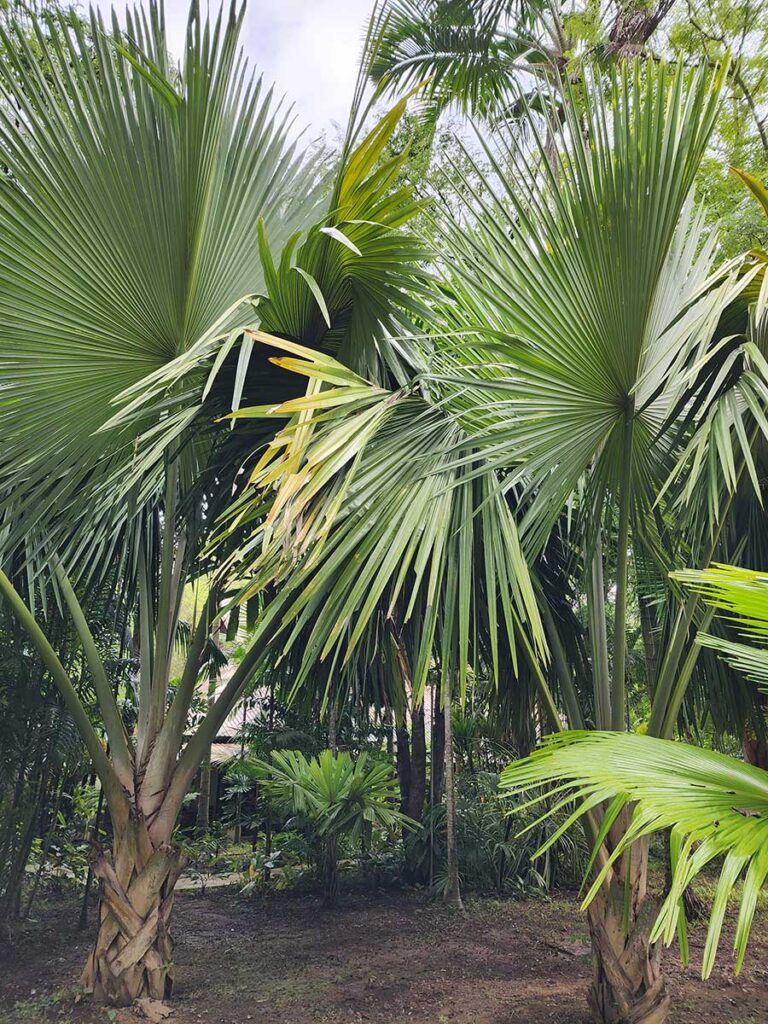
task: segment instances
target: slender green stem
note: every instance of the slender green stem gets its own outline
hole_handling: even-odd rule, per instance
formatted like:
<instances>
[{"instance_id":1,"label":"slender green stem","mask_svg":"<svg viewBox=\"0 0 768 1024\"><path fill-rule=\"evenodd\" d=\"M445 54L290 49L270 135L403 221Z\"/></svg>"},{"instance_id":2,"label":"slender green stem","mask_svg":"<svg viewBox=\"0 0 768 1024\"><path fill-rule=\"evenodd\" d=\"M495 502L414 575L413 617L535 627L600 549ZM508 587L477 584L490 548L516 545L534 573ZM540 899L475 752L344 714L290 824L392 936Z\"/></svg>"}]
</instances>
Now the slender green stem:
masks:
<instances>
[{"instance_id":1,"label":"slender green stem","mask_svg":"<svg viewBox=\"0 0 768 1024\"><path fill-rule=\"evenodd\" d=\"M611 721L611 697L608 656L605 593L603 571L602 539L598 533L590 563L587 587L587 599L590 635L592 651L595 725L599 729L609 729Z\"/></svg>"},{"instance_id":2,"label":"slender green stem","mask_svg":"<svg viewBox=\"0 0 768 1024\"><path fill-rule=\"evenodd\" d=\"M696 614L701 602L701 594L691 593L678 613L672 633L672 639L663 660L655 693L648 730L650 736L666 736L669 729L674 727L674 722L685 694L685 689L674 685L683 651ZM742 458L737 475L735 485L729 495L705 556L700 563L704 568L710 564L716 552L722 531L731 509L746 463ZM759 435L759 427L755 427L750 438L750 450L754 445ZM669 713L673 691L677 707L672 717ZM696 649L691 674L698 654ZM690 672L685 681L686 686L690 679Z\"/></svg>"},{"instance_id":3,"label":"slender green stem","mask_svg":"<svg viewBox=\"0 0 768 1024\"><path fill-rule=\"evenodd\" d=\"M41 628L5 573L0 569L0 592L25 630L60 692L63 700L75 723L92 760L95 770L101 780L113 819L116 825L128 817L128 798L74 687L67 673Z\"/></svg>"},{"instance_id":4,"label":"slender green stem","mask_svg":"<svg viewBox=\"0 0 768 1024\"><path fill-rule=\"evenodd\" d=\"M553 658L553 664L558 678L560 689L565 706L570 729L584 729L584 720L567 658L557 626L546 598L541 594L539 604L549 645Z\"/></svg>"},{"instance_id":5,"label":"slender green stem","mask_svg":"<svg viewBox=\"0 0 768 1024\"><path fill-rule=\"evenodd\" d=\"M170 834L188 788L203 759L205 752L256 670L263 655L263 647L255 640L229 681L188 742L177 763L156 820L151 827L159 835Z\"/></svg>"},{"instance_id":6,"label":"slender green stem","mask_svg":"<svg viewBox=\"0 0 768 1024\"><path fill-rule=\"evenodd\" d=\"M153 791L163 788L170 774L171 765L181 747L184 730L198 679L203 652L217 608L219 592L217 586L212 586L195 627L185 661L181 679L170 708L151 754L146 770L145 781L148 788Z\"/></svg>"},{"instance_id":7,"label":"slender green stem","mask_svg":"<svg viewBox=\"0 0 768 1024\"><path fill-rule=\"evenodd\" d=\"M611 727L615 732L625 729L626 699L626 658L627 640L626 636L629 540L629 532L631 505L632 445L633 440L634 404L632 400L627 409L624 435L623 458L621 470L620 496L617 549L616 591L613 648L613 680L611 696Z\"/></svg>"},{"instance_id":8,"label":"slender green stem","mask_svg":"<svg viewBox=\"0 0 768 1024\"><path fill-rule=\"evenodd\" d=\"M535 680L552 726L555 732L563 732L563 725L557 705L542 669L540 661L533 649L524 628L515 615L515 624L519 638Z\"/></svg>"},{"instance_id":9,"label":"slender green stem","mask_svg":"<svg viewBox=\"0 0 768 1024\"><path fill-rule=\"evenodd\" d=\"M671 739L673 735L676 721L701 650L701 646L694 642L690 647L681 671L677 675L676 682L666 708L665 718L661 730L661 738ZM714 616L715 608L707 610L700 623L700 630L706 630Z\"/></svg>"},{"instance_id":10,"label":"slender green stem","mask_svg":"<svg viewBox=\"0 0 768 1024\"><path fill-rule=\"evenodd\" d=\"M172 460L166 469L166 488L163 514L164 518L158 603L156 614L155 646L152 675L152 686L149 721L149 732L150 742L158 735L165 713L171 648L176 620L176 603L173 591L174 578L175 532L178 473L178 461Z\"/></svg>"},{"instance_id":11,"label":"slender green stem","mask_svg":"<svg viewBox=\"0 0 768 1024\"><path fill-rule=\"evenodd\" d=\"M67 605L89 666L104 725L111 751L113 764L123 786L129 793L133 791L133 760L123 722L115 698L112 687L108 681L105 669L83 611L70 582L58 558L54 556L53 565L60 591Z\"/></svg>"},{"instance_id":12,"label":"slender green stem","mask_svg":"<svg viewBox=\"0 0 768 1024\"><path fill-rule=\"evenodd\" d=\"M136 758L138 766L143 764L149 741L149 718L151 699L153 647L152 642L152 602L150 590L147 554L143 540L139 552L139 565L137 583L139 601L138 606L139 634L139 680L138 713L136 744Z\"/></svg>"}]
</instances>

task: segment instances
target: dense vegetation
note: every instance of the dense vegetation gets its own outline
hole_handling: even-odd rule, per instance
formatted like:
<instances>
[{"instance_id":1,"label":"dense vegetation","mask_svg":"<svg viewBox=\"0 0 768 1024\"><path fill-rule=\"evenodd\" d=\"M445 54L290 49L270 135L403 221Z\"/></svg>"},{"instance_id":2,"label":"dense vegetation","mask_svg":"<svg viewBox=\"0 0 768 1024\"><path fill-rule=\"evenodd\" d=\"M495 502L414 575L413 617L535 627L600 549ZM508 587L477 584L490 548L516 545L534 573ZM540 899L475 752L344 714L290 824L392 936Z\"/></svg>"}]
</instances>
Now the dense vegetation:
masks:
<instances>
[{"instance_id":1,"label":"dense vegetation","mask_svg":"<svg viewBox=\"0 0 768 1024\"><path fill-rule=\"evenodd\" d=\"M164 9L154 4L105 26L98 14L58 8L4 10L0 25L0 228L5 239L0 267L0 904L11 934L52 887L79 891L82 928L98 884L98 934L80 982L97 1004L171 999L175 972L171 925L176 882L226 876L244 898L317 884L329 906L344 898L343 875L421 890L459 912L466 893L520 900L584 887L594 966L588 1005L603 1024L661 1024L671 1012L661 948L677 939L684 959L697 877L716 878L702 969L712 973L731 895L738 899L735 970L741 969L768 866L766 479L768 452L768 73L764 0L737 6L697 0L578 6L508 0L382 0L371 13L349 125L337 144L306 146L239 49L242 8L207 16L193 3L180 64L167 53Z\"/></svg>"}]
</instances>

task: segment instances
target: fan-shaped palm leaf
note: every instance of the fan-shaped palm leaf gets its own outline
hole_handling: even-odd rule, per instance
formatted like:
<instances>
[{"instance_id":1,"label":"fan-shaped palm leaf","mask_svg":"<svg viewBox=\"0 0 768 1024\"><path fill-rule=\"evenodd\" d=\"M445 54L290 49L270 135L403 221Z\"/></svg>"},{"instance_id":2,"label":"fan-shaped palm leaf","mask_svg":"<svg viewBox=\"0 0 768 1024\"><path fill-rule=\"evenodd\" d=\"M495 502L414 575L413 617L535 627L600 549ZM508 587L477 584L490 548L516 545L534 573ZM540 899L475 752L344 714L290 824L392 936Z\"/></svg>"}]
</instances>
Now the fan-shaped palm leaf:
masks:
<instances>
[{"instance_id":1,"label":"fan-shaped palm leaf","mask_svg":"<svg viewBox=\"0 0 768 1024\"><path fill-rule=\"evenodd\" d=\"M380 6L380 27L368 55L368 75L383 89L401 91L423 81L427 82L424 96L439 110L452 105L477 115L498 115L520 97L517 83L521 75L533 74L537 62L543 61L542 44L527 36L525 28L541 5L508 0L386 0ZM513 11L516 16L514 33L510 24Z\"/></svg>"},{"instance_id":2,"label":"fan-shaped palm leaf","mask_svg":"<svg viewBox=\"0 0 768 1024\"><path fill-rule=\"evenodd\" d=\"M511 134L497 133L497 147L486 147L493 174L484 176L483 194L470 201L466 226L446 223L443 229L456 307L446 319L459 334L439 348L433 372L448 408L462 415L480 450L506 469L516 467L536 495L522 524L529 552L539 550L557 517L585 476L593 482L589 509L599 508L606 493L618 494L626 475L633 502L648 507L669 470L669 435L658 435L679 396L680 368L711 341L721 313L740 285L726 270L713 271L714 248L688 197L714 121L723 74L632 64L614 73L608 94L594 81L581 97L569 90L556 173L531 150Z\"/></svg>"},{"instance_id":3,"label":"fan-shaped palm leaf","mask_svg":"<svg viewBox=\"0 0 768 1024\"><path fill-rule=\"evenodd\" d=\"M125 34L114 21L109 34L97 13L91 13L87 37L79 20L58 16L30 22L44 59L33 59L26 26L0 31L0 53L5 72L0 78L0 143L9 172L0 184L0 223L6 242L0 269L0 361L2 375L0 487L6 509L13 508L12 540L53 511L61 513L77 494L77 513L124 514L127 495L111 486L116 471L127 464L143 485L139 500L156 487L163 464L149 455L150 435L136 448L136 427L103 429L116 412L112 402L122 392L170 362L214 328L224 329L245 298L264 289L264 277L255 236L260 219L278 245L314 217L319 198L317 163L301 156L289 138L289 116L250 72L237 44L244 11L233 6L210 23L192 3L182 64L178 71L169 64L162 5L129 14ZM190 408L170 406L176 437L190 420Z\"/></svg>"}]
</instances>

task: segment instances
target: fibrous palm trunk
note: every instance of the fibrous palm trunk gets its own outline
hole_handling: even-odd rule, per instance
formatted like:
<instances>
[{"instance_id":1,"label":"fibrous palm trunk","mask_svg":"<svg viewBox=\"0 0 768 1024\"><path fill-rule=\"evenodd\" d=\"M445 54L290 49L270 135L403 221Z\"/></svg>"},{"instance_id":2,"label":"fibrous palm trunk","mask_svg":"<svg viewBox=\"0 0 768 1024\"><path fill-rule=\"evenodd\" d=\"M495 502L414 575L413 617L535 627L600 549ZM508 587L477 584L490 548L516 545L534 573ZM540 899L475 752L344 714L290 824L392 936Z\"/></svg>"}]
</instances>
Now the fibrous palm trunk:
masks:
<instances>
[{"instance_id":1,"label":"fibrous palm trunk","mask_svg":"<svg viewBox=\"0 0 768 1024\"><path fill-rule=\"evenodd\" d=\"M588 917L593 949L593 978L589 994L589 1001L595 1020L603 1024L662 1024L666 1021L669 1008L669 997L660 963L661 947L648 941L657 910L647 893L647 844L641 841L632 846L631 857L626 857L620 871L605 885L589 908Z\"/></svg>"},{"instance_id":2,"label":"fibrous palm trunk","mask_svg":"<svg viewBox=\"0 0 768 1024\"><path fill-rule=\"evenodd\" d=\"M337 850L337 840L335 835L330 835L327 839L324 854L324 901L326 906L330 907L335 905L338 895L338 873Z\"/></svg>"},{"instance_id":3,"label":"fibrous palm trunk","mask_svg":"<svg viewBox=\"0 0 768 1024\"><path fill-rule=\"evenodd\" d=\"M163 1000L170 997L173 985L173 946L170 929L175 884L184 865L184 858L166 841L154 843L143 820L132 818L114 837L112 855L97 849L92 859L93 870L101 884L99 928L95 946L87 961L82 980L85 992L93 994L95 1001L116 1006L126 1006L141 998Z\"/></svg>"}]
</instances>

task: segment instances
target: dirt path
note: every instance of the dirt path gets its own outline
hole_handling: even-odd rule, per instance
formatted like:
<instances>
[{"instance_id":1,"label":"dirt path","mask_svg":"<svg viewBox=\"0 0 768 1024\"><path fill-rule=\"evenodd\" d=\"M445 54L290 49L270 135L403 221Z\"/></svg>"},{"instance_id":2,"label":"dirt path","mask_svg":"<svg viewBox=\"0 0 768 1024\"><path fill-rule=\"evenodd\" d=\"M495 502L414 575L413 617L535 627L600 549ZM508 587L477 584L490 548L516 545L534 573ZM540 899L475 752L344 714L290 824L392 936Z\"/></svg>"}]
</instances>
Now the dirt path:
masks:
<instances>
[{"instance_id":1,"label":"dirt path","mask_svg":"<svg viewBox=\"0 0 768 1024\"><path fill-rule=\"evenodd\" d=\"M177 996L170 1024L474 1024L586 1024L585 991L591 965L584 923L573 899L564 897L550 902L472 902L465 917L456 917L412 894L390 892L373 895L347 894L336 911L324 911L315 897L281 894L264 902L239 900L233 893L219 890L202 896L183 893L177 901ZM12 947L0 947L0 1023L9 1024L58 1022L62 1024L109 1024L107 1012L73 1004L73 985L91 939L72 932L73 903L62 899L17 937ZM734 982L726 970L727 956L710 983L701 983L694 968L683 973L672 953L668 961L675 1008L670 1024L764 1024L768 1017L768 923L764 914L755 930L757 938L743 976ZM692 936L693 958L699 963L703 934L700 929ZM122 1024L134 1021L133 1015L121 1013L116 1019Z\"/></svg>"}]
</instances>

